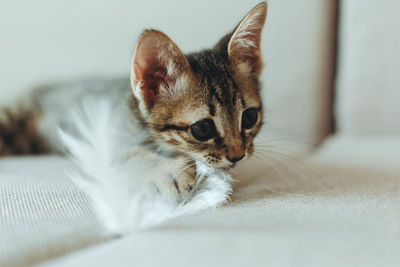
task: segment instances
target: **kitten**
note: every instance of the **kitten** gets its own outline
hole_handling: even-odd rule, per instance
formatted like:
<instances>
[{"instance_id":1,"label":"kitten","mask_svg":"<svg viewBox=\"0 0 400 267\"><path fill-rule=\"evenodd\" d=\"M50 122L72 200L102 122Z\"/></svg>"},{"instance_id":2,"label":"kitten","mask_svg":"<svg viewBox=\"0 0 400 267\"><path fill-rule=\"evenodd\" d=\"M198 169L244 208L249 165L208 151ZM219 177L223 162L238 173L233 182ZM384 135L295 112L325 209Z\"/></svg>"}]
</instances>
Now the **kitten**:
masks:
<instances>
[{"instance_id":1,"label":"kitten","mask_svg":"<svg viewBox=\"0 0 400 267\"><path fill-rule=\"evenodd\" d=\"M166 175L172 190L180 195L194 190L196 175L196 165L189 162L196 162L212 168L230 169L239 161L252 155L254 149L253 140L259 132L263 122L263 114L259 78L263 65L260 50L261 35L267 12L267 3L261 3L248 13L233 32L226 35L211 49L185 55L168 36L158 30L146 30L139 38L133 58L130 80L95 80L51 86L35 91L32 97L19 105L4 110L0 117L0 156L47 153L64 151L62 143L56 129L60 127L65 131L74 132L75 127L73 117L68 115L71 109L80 103L88 96L106 97L116 108L127 107L125 115L129 116L137 131L142 132L131 137L137 141L130 154L131 157L147 157L160 162L160 168L176 170L174 176ZM159 151L168 151L168 158L164 154Z\"/></svg>"}]
</instances>

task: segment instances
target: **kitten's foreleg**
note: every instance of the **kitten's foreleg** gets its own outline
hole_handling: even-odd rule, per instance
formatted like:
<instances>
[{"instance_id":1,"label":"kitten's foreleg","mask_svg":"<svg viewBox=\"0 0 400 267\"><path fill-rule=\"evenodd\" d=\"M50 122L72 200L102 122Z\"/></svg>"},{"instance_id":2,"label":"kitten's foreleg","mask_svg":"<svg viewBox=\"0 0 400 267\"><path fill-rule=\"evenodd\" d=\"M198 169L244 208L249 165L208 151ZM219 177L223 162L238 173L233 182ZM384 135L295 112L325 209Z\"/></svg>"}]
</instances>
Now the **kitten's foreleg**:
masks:
<instances>
[{"instance_id":1,"label":"kitten's foreleg","mask_svg":"<svg viewBox=\"0 0 400 267\"><path fill-rule=\"evenodd\" d=\"M201 182L201 180L197 175L196 165L195 161L187 157L182 156L174 157L169 157L145 150L137 149L129 155L130 159L142 161L143 160L151 162L151 167L148 171L149 176L147 181L155 186L157 192L162 194L166 193L174 197L179 201L187 201L191 196Z\"/></svg>"}]
</instances>

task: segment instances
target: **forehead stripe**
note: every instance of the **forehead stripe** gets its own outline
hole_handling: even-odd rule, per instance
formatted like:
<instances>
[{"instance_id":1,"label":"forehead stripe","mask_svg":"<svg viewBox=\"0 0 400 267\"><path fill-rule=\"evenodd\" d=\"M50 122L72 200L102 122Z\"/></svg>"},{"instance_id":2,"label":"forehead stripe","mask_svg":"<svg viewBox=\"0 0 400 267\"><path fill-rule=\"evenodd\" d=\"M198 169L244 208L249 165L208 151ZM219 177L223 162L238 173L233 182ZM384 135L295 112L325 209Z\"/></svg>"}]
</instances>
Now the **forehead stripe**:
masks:
<instances>
[{"instance_id":1,"label":"forehead stripe","mask_svg":"<svg viewBox=\"0 0 400 267\"><path fill-rule=\"evenodd\" d=\"M219 91L218 93L214 87L211 87L210 90L210 98L212 98L214 96L217 101L221 104L225 103L224 102L224 101L221 97L219 93Z\"/></svg>"},{"instance_id":2,"label":"forehead stripe","mask_svg":"<svg viewBox=\"0 0 400 267\"><path fill-rule=\"evenodd\" d=\"M241 103L244 109L245 107L246 109L246 104L244 99L242 95L240 98Z\"/></svg>"},{"instance_id":3,"label":"forehead stripe","mask_svg":"<svg viewBox=\"0 0 400 267\"><path fill-rule=\"evenodd\" d=\"M215 116L215 106L211 103L210 102L208 106L209 108L209 112L211 116Z\"/></svg>"}]
</instances>

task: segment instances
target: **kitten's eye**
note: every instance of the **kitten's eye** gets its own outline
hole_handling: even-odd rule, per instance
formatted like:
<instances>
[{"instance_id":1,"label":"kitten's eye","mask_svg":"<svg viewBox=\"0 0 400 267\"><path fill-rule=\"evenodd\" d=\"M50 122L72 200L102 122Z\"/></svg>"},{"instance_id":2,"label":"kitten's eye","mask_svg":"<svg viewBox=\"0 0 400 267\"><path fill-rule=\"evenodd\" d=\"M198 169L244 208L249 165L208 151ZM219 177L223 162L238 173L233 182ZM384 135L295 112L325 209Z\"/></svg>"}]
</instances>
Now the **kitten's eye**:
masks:
<instances>
[{"instance_id":1,"label":"kitten's eye","mask_svg":"<svg viewBox=\"0 0 400 267\"><path fill-rule=\"evenodd\" d=\"M254 126L258 119L258 112L256 108L251 108L246 110L245 110L242 115L242 128L245 129L249 129L253 127Z\"/></svg>"},{"instance_id":2,"label":"kitten's eye","mask_svg":"<svg viewBox=\"0 0 400 267\"><path fill-rule=\"evenodd\" d=\"M201 141L205 141L215 136L216 136L216 131L215 126L213 120L209 119L205 119L203 120L195 123L191 126L191 130L192 134L197 140Z\"/></svg>"}]
</instances>

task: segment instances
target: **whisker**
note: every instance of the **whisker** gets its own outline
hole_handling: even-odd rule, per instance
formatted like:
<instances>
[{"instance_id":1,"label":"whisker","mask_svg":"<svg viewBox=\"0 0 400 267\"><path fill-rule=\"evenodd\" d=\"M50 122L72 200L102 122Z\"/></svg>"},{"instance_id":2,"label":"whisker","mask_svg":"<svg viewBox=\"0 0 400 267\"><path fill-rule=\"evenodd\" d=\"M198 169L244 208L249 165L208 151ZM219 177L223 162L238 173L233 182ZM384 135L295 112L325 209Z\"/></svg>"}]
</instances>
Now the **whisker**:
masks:
<instances>
[{"instance_id":1,"label":"whisker","mask_svg":"<svg viewBox=\"0 0 400 267\"><path fill-rule=\"evenodd\" d=\"M290 171L295 173L297 178L304 179L306 183L301 183L303 189L305 189L304 184L310 185L307 187L309 188L317 182L327 188L330 188L330 186L324 182L324 180L317 174L313 168L300 159L294 157L286 154L275 151L270 151L263 150L265 154L266 153L273 154L275 158L276 157L280 158L286 161L291 161L288 163L296 164L293 166L290 164L284 164L285 167ZM312 180L313 184L310 184L310 173L313 178ZM305 170L304 173L301 169ZM258 153L260 153L259 150Z\"/></svg>"},{"instance_id":2,"label":"whisker","mask_svg":"<svg viewBox=\"0 0 400 267\"><path fill-rule=\"evenodd\" d=\"M288 159L284 157L283 156L283 155L279 153L275 153L275 151L262 151L264 152L257 151L261 154L267 156L267 155L272 158L280 162L282 166L286 167L291 172L292 176L293 174L297 177L305 177L303 173L302 173L297 169L293 166L289 164L285 164L278 160L281 159L282 161L282 159L287 161ZM295 161L294 157L293 159L289 159L296 162L294 163L300 163L300 161L299 160ZM270 154L274 154L275 158L271 155ZM268 153L266 154L262 154L264 153ZM275 157L279 156L278 157L278 158ZM289 162L292 163L294 162ZM268 154L269 153L269 156Z\"/></svg>"},{"instance_id":3,"label":"whisker","mask_svg":"<svg viewBox=\"0 0 400 267\"><path fill-rule=\"evenodd\" d=\"M177 172L177 176L179 176L182 172L195 165L197 163L195 162L193 163L188 165L181 169Z\"/></svg>"},{"instance_id":4,"label":"whisker","mask_svg":"<svg viewBox=\"0 0 400 267\"><path fill-rule=\"evenodd\" d=\"M278 157L287 161L290 161L288 162L296 165L294 166L293 166L289 164L285 167L289 168L297 173L299 178L304 178L309 184L310 178L310 173L314 184L317 182L327 188L331 187L321 178L319 174L315 172L315 169L311 166L307 164L302 160L298 158L286 154L282 152L263 149L260 149L265 153L273 154L276 157ZM258 152L260 152L259 149ZM303 169L304 173L302 171Z\"/></svg>"},{"instance_id":5,"label":"whisker","mask_svg":"<svg viewBox=\"0 0 400 267\"><path fill-rule=\"evenodd\" d=\"M279 161L270 156L263 154L258 151L256 151L256 155L258 155L259 159L263 160L263 162L269 164L273 169L275 171L283 178L286 180L287 180L287 174L280 168L278 167L282 167L282 163ZM293 184L292 182L288 180L288 181L292 186ZM269 160L273 162L270 162L266 161L267 158Z\"/></svg>"},{"instance_id":6,"label":"whisker","mask_svg":"<svg viewBox=\"0 0 400 267\"><path fill-rule=\"evenodd\" d=\"M301 160L293 156L285 154L285 153L279 151L265 150L264 150L265 152L274 154L290 160L291 161L296 163L307 169L312 171L312 167L308 165L305 164L304 161ZM314 172L313 174L315 174Z\"/></svg>"},{"instance_id":7,"label":"whisker","mask_svg":"<svg viewBox=\"0 0 400 267\"><path fill-rule=\"evenodd\" d=\"M283 163L276 159L271 156L260 153L262 152L257 151L258 154L263 156L274 162L277 166L273 165L270 164L271 167L284 179L292 186L294 186L294 184L287 176L293 176L293 173L289 172L289 175L286 173L284 172L288 170L288 169L285 170L285 169L281 167L288 167L283 164ZM263 161L266 163L267 163L265 160ZM291 170L290 168L289 171Z\"/></svg>"},{"instance_id":8,"label":"whisker","mask_svg":"<svg viewBox=\"0 0 400 267\"><path fill-rule=\"evenodd\" d=\"M272 167L274 171L275 171L284 179L292 185L294 184L289 180L287 178L279 169L270 162L266 161L265 158L264 158L257 154L254 154L255 158L256 158L262 161ZM305 197L305 195L298 193L283 192L281 191L275 190L271 188L267 188L268 191L274 193L282 195L290 195L300 197Z\"/></svg>"}]
</instances>

